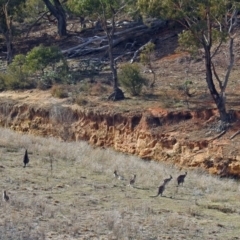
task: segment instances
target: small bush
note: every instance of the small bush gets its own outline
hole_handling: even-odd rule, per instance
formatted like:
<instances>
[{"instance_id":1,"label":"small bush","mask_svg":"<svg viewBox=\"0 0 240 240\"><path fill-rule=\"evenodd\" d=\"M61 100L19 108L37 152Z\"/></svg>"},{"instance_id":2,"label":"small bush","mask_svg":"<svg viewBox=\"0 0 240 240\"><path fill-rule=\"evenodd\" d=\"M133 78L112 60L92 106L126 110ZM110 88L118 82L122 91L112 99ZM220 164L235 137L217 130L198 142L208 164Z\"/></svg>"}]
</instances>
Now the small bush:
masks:
<instances>
[{"instance_id":1,"label":"small bush","mask_svg":"<svg viewBox=\"0 0 240 240\"><path fill-rule=\"evenodd\" d=\"M47 66L52 66L53 69L57 66L55 65L61 61L63 61L66 65L66 63L64 60L64 58L59 48L54 46L50 47L45 47L42 45L39 46L32 49L32 50L27 53L26 58L26 64L25 64L29 72L43 71Z\"/></svg>"},{"instance_id":2,"label":"small bush","mask_svg":"<svg viewBox=\"0 0 240 240\"><path fill-rule=\"evenodd\" d=\"M66 86L62 85L54 85L51 90L51 91L52 96L59 98L67 98L68 96L68 88L67 90Z\"/></svg>"},{"instance_id":3,"label":"small bush","mask_svg":"<svg viewBox=\"0 0 240 240\"><path fill-rule=\"evenodd\" d=\"M5 78L5 74L0 73L0 91L4 91L6 89Z\"/></svg>"},{"instance_id":4,"label":"small bush","mask_svg":"<svg viewBox=\"0 0 240 240\"><path fill-rule=\"evenodd\" d=\"M81 96L77 96L74 101L74 102L80 106L84 106L88 104L88 102L85 97Z\"/></svg>"},{"instance_id":5,"label":"small bush","mask_svg":"<svg viewBox=\"0 0 240 240\"><path fill-rule=\"evenodd\" d=\"M119 81L122 86L133 96L137 96L141 94L142 88L143 86L147 84L147 80L140 74L140 69L138 65L136 64L125 64L122 68L120 73L119 76Z\"/></svg>"},{"instance_id":6,"label":"small bush","mask_svg":"<svg viewBox=\"0 0 240 240\"><path fill-rule=\"evenodd\" d=\"M20 74L22 73L16 72L14 73L8 73L1 75L0 80L0 90L7 90L26 89L31 89L36 87L36 82L34 79L30 79L25 75Z\"/></svg>"},{"instance_id":7,"label":"small bush","mask_svg":"<svg viewBox=\"0 0 240 240\"><path fill-rule=\"evenodd\" d=\"M36 83L35 79L29 77L29 75L25 68L25 66L26 60L24 55L20 54L16 55L12 62L8 67L6 73L2 73L0 76L0 90L7 90L26 89L36 88Z\"/></svg>"},{"instance_id":8,"label":"small bush","mask_svg":"<svg viewBox=\"0 0 240 240\"><path fill-rule=\"evenodd\" d=\"M79 91L82 92L83 92L87 94L89 93L91 88L91 84L89 82L83 81L79 87Z\"/></svg>"},{"instance_id":9,"label":"small bush","mask_svg":"<svg viewBox=\"0 0 240 240\"><path fill-rule=\"evenodd\" d=\"M37 88L41 90L46 90L52 87L53 83L51 79L40 79L37 83Z\"/></svg>"},{"instance_id":10,"label":"small bush","mask_svg":"<svg viewBox=\"0 0 240 240\"><path fill-rule=\"evenodd\" d=\"M91 88L90 93L91 95L96 96L97 96L107 93L108 91L107 87L105 87L102 83L98 82L96 83L94 83Z\"/></svg>"}]
</instances>

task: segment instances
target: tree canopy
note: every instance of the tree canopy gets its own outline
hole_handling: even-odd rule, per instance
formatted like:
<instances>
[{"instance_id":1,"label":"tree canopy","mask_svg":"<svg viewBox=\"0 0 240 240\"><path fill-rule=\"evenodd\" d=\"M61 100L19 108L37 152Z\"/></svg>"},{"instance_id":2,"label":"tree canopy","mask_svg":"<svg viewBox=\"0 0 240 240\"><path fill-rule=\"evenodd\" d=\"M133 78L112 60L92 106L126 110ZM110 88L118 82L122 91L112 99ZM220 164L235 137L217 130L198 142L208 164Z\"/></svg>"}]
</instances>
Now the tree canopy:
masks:
<instances>
[{"instance_id":1,"label":"tree canopy","mask_svg":"<svg viewBox=\"0 0 240 240\"><path fill-rule=\"evenodd\" d=\"M179 42L181 46L192 53L196 53L196 50L200 47L204 48L205 58L206 81L210 92L218 108L221 120L224 122L228 122L228 115L226 111L225 102L226 96L225 92L227 84L234 61L233 46L235 25L237 25L237 16L240 0L226 0L161 0L163 1L155 0L150 1L144 0L138 0L138 5L143 12L151 15L160 17L179 22L185 29L179 36ZM227 71L224 80L221 80L218 75L214 63L214 57L221 47L222 43L227 41L228 39L230 45L229 50L229 64L227 67ZM214 80L216 80L220 89L220 93L216 88Z\"/></svg>"}]
</instances>

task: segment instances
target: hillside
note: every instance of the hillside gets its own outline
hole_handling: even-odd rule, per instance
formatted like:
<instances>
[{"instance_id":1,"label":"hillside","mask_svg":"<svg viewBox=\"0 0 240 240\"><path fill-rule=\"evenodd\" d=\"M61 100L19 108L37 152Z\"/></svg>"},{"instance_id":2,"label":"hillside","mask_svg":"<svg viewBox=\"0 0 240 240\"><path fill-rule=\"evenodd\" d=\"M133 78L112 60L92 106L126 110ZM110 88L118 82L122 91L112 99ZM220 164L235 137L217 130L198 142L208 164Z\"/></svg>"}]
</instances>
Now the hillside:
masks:
<instances>
[{"instance_id":1,"label":"hillside","mask_svg":"<svg viewBox=\"0 0 240 240\"><path fill-rule=\"evenodd\" d=\"M210 173L236 177L240 177L240 156L238 148L239 136L229 138L240 129L238 120L239 112L239 98L238 94L239 86L238 76L239 72L239 59L237 54L235 64L227 91L227 108L231 110L236 121L230 125L228 131L223 135L217 138L218 115L205 83L204 62L203 57L193 58L186 53L178 50L177 34L182 29L165 27L156 32L155 37L156 47L152 58L153 66L157 76L156 84L153 90L145 89L141 97L133 97L126 95L125 101L115 102L107 101L107 97L111 91L110 74L107 69L92 76L84 75L77 85L67 88L69 98L62 99L54 98L51 94L52 90L44 91L36 90L13 92L4 92L0 93L1 102L0 111L1 126L5 126L20 132L27 132L43 136L56 136L65 141L71 141L84 140L96 146L111 147L118 151L137 155L144 159L153 159L159 161L166 161L176 165L188 167L198 167L207 169ZM34 45L42 43L49 44L56 44L63 49L77 44L77 37L87 37L92 32L74 29L71 24L71 33L66 39L56 39L56 27L51 25L48 30L37 28L33 30L24 44L24 39L18 39L16 45L19 52L25 52ZM216 58L216 64L220 73L224 73L226 64L225 57L227 44ZM83 60L79 58L69 59L69 64L74 67ZM184 89L186 81L191 81L189 88L190 97L186 95ZM148 41L149 35L139 38L139 46ZM125 44L120 44L115 49L116 53L124 50ZM236 38L235 52L239 53L239 39ZM149 72L145 74L151 81L152 76ZM80 96L80 105L75 101ZM98 54L93 57L100 57L102 53ZM82 90L87 84L87 90ZM128 61L129 57L123 60Z\"/></svg>"},{"instance_id":2,"label":"hillside","mask_svg":"<svg viewBox=\"0 0 240 240\"><path fill-rule=\"evenodd\" d=\"M114 102L106 100L112 90L110 70L105 66L103 71L88 75L80 75L79 80L76 84L62 87L68 93L66 98L58 98L53 96L59 85L45 91L37 89L0 92L0 169L1 177L0 188L7 191L9 201L0 200L0 239L63 240L80 240L99 239L103 240L130 239L148 240L167 239L195 239L230 240L239 239L240 217L240 189L239 184L240 170L240 135L237 134L240 129L239 88L239 38L236 39L236 60L227 91L227 108L232 111L233 121L223 135L219 129L219 120L218 113L206 88L203 57L193 59L186 53L177 50L177 34L181 29L165 28L156 33L156 48L152 57L153 65L157 75L156 84L153 89L145 88L141 96L131 97L124 89L126 100ZM39 26L31 32L29 38L16 39L16 51L23 53L37 44L58 45L64 50L77 44L76 36L85 38L90 32L71 28L73 33L64 39L56 39L56 26L49 25L47 30ZM87 57L102 58L103 52L98 55L68 59L69 65L77 71L80 63ZM225 56L227 46L216 58L218 69L224 74L226 65ZM172 177L163 194L156 197L159 187L168 176ZM26 148L31 162L23 169L23 156ZM183 186L177 186L177 177L181 174L187 174ZM152 75L141 65L143 74L152 82ZM190 97L185 94L186 81L193 82L189 86ZM116 54L124 51L125 43L116 47ZM134 174L138 177L131 188L128 183ZM113 176L114 170L124 177L121 180ZM129 55L118 65L119 71L122 64L130 60ZM141 37L140 46L151 36Z\"/></svg>"}]
</instances>

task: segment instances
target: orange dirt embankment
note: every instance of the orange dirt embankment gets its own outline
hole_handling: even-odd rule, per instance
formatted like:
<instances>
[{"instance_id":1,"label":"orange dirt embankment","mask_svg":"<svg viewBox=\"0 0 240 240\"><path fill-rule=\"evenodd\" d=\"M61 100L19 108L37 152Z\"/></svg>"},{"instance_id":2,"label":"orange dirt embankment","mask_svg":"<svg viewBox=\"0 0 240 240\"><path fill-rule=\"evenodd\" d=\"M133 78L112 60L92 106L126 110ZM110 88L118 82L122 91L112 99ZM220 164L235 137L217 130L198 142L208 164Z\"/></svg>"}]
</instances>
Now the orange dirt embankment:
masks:
<instances>
[{"instance_id":1,"label":"orange dirt embankment","mask_svg":"<svg viewBox=\"0 0 240 240\"><path fill-rule=\"evenodd\" d=\"M65 141L75 141L82 140L87 141L92 145L104 147L111 147L118 151L137 155L144 159L150 160L165 161L171 164L186 167L198 167L203 168L211 173L226 176L240 177L240 152L238 147L240 142L240 134L231 140L229 139L238 129L239 124L238 121L221 137L213 140L217 134L213 129L217 123L216 110L186 111L176 111L172 112L158 108L149 108L144 111L119 113L102 106L97 108L93 108L85 109L70 103L66 100L55 99L45 93L31 91L23 93L0 93L0 125L7 127L19 132L29 133L34 135L58 137Z\"/></svg>"}]
</instances>

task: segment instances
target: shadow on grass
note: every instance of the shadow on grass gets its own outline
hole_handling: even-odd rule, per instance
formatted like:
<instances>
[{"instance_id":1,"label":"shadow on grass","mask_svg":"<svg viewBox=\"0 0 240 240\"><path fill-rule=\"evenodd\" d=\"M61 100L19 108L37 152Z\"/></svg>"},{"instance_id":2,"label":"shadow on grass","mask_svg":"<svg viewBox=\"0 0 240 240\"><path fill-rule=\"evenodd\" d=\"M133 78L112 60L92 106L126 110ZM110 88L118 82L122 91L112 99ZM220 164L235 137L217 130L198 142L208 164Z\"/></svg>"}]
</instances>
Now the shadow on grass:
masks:
<instances>
[{"instance_id":1,"label":"shadow on grass","mask_svg":"<svg viewBox=\"0 0 240 240\"><path fill-rule=\"evenodd\" d=\"M150 188L137 187L133 186L133 188L141 190L150 190Z\"/></svg>"},{"instance_id":2,"label":"shadow on grass","mask_svg":"<svg viewBox=\"0 0 240 240\"><path fill-rule=\"evenodd\" d=\"M176 198L172 196L167 196L161 195L163 196L157 195L158 196L154 195L156 196L148 196L154 198L155 198L159 197L157 198L165 198L173 200L178 200L183 201L187 199L180 198Z\"/></svg>"}]
</instances>

